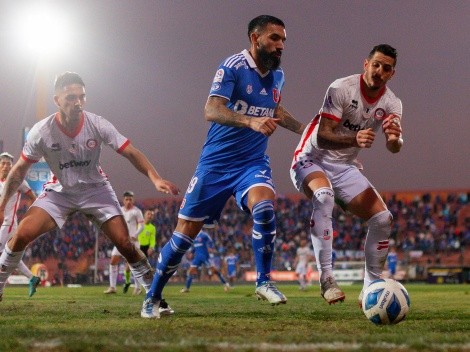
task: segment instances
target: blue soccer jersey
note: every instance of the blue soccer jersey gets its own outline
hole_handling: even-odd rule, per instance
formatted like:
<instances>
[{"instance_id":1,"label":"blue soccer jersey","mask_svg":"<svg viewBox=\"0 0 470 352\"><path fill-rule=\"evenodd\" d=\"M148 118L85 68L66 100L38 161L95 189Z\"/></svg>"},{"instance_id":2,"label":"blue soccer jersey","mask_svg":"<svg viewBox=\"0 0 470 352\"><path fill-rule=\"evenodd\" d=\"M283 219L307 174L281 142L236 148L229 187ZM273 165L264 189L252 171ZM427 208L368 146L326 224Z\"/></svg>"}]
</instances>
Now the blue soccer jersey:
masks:
<instances>
[{"instance_id":1,"label":"blue soccer jersey","mask_svg":"<svg viewBox=\"0 0 470 352\"><path fill-rule=\"evenodd\" d=\"M205 232L201 231L196 237L194 240L193 245L194 259L196 259L206 261L209 259L209 250L214 248L213 242L210 236Z\"/></svg>"},{"instance_id":2,"label":"blue soccer jersey","mask_svg":"<svg viewBox=\"0 0 470 352\"><path fill-rule=\"evenodd\" d=\"M270 70L262 75L247 49L243 51L228 58L219 66L213 81L209 95L223 97L229 100L226 105L230 110L255 118L262 117L273 117L275 109L280 101L281 92L284 82L284 74L281 68L274 70ZM227 126L212 122L209 129L206 140L202 150L198 167L210 170L237 170L245 168L252 162L257 163L263 162L270 163L266 153L268 137L249 128L243 128Z\"/></svg>"}]
</instances>

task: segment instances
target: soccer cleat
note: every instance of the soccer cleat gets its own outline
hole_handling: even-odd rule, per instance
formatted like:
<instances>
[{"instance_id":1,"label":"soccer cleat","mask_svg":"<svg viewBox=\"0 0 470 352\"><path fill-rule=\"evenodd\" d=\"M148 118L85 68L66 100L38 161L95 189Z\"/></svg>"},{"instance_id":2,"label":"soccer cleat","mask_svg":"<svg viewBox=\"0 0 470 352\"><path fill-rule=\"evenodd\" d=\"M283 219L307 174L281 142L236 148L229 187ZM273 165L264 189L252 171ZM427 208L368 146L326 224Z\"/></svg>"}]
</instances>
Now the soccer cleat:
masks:
<instances>
[{"instance_id":1,"label":"soccer cleat","mask_svg":"<svg viewBox=\"0 0 470 352\"><path fill-rule=\"evenodd\" d=\"M125 295L128 291L131 284L129 283L125 283L123 287L123 292Z\"/></svg>"},{"instance_id":2,"label":"soccer cleat","mask_svg":"<svg viewBox=\"0 0 470 352\"><path fill-rule=\"evenodd\" d=\"M41 281L40 277L34 276L30 279L29 284L29 297L32 297L36 291L37 286L38 286Z\"/></svg>"},{"instance_id":3,"label":"soccer cleat","mask_svg":"<svg viewBox=\"0 0 470 352\"><path fill-rule=\"evenodd\" d=\"M142 291L140 288L136 287L135 287L133 291L133 295L140 295Z\"/></svg>"},{"instance_id":4,"label":"soccer cleat","mask_svg":"<svg viewBox=\"0 0 470 352\"><path fill-rule=\"evenodd\" d=\"M159 309L154 309L155 306L159 306L160 302L161 301L154 301L151 296L150 298L147 298L144 300L141 312L141 316L142 318L151 319L159 319L160 317Z\"/></svg>"},{"instance_id":5,"label":"soccer cleat","mask_svg":"<svg viewBox=\"0 0 470 352\"><path fill-rule=\"evenodd\" d=\"M228 292L229 291L231 287L229 283L228 282L224 284L224 292Z\"/></svg>"},{"instance_id":6,"label":"soccer cleat","mask_svg":"<svg viewBox=\"0 0 470 352\"><path fill-rule=\"evenodd\" d=\"M321 296L326 300L329 305L333 304L339 301L341 301L341 302L345 300L345 294L341 290L337 284L335 279L331 276L326 278L326 280L322 281L321 284Z\"/></svg>"},{"instance_id":7,"label":"soccer cleat","mask_svg":"<svg viewBox=\"0 0 470 352\"><path fill-rule=\"evenodd\" d=\"M275 286L273 281L265 281L260 285L256 287L255 293L259 301L260 300L266 300L273 305L286 304L287 299Z\"/></svg>"},{"instance_id":8,"label":"soccer cleat","mask_svg":"<svg viewBox=\"0 0 470 352\"><path fill-rule=\"evenodd\" d=\"M159 309L158 309L160 316L165 315L171 315L175 313L174 311L168 304L165 300L166 299L162 299L159 304Z\"/></svg>"},{"instance_id":9,"label":"soccer cleat","mask_svg":"<svg viewBox=\"0 0 470 352\"><path fill-rule=\"evenodd\" d=\"M106 294L116 294L116 288L110 287L102 293Z\"/></svg>"},{"instance_id":10,"label":"soccer cleat","mask_svg":"<svg viewBox=\"0 0 470 352\"><path fill-rule=\"evenodd\" d=\"M189 289L185 287L186 288L182 288L180 292L183 293L189 293Z\"/></svg>"}]
</instances>

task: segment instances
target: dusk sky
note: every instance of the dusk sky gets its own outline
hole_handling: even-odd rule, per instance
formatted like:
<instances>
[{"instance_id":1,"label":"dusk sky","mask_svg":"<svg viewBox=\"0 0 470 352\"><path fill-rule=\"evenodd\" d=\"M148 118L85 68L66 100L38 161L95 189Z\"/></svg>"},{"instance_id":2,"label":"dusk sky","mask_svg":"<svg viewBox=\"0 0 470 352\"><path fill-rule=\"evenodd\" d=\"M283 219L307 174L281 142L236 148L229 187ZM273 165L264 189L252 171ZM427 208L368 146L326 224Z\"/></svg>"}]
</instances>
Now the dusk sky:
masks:
<instances>
[{"instance_id":1,"label":"dusk sky","mask_svg":"<svg viewBox=\"0 0 470 352\"><path fill-rule=\"evenodd\" d=\"M49 40L62 43L62 50L49 59L43 68L38 67L36 58L12 38L18 11L38 1L0 0L0 79L2 90L0 101L0 136L4 149L18 157L21 151L21 129L36 122L36 93L46 94L48 115L57 111L52 101L54 76L64 71L75 71L82 76L86 84L87 102L85 109L106 118L148 156L162 176L176 183L183 193L193 173L209 126L203 116L203 109L217 66L225 58L248 47L247 23L260 14L270 14L281 18L286 24L287 41L281 64L287 78L282 95L283 104L296 118L306 124L318 112L328 85L338 78L362 72L364 59L375 44L388 43L398 50L398 61L396 73L389 86L403 102L404 147L400 153L393 155L386 150L384 137L380 134L372 148L360 153L366 174L379 191L451 189L470 189L470 1L368 1L249 1L199 0L177 1L137 0L65 0L48 2L65 22ZM127 189L135 191L137 200L161 196L144 176L138 173L126 159L105 146L101 164L119 196ZM292 156L300 136L279 127L270 139L269 153L278 194L296 193L288 175ZM46 84L40 84L35 78L43 74ZM63 30L69 31L64 40L58 34Z\"/></svg>"}]
</instances>

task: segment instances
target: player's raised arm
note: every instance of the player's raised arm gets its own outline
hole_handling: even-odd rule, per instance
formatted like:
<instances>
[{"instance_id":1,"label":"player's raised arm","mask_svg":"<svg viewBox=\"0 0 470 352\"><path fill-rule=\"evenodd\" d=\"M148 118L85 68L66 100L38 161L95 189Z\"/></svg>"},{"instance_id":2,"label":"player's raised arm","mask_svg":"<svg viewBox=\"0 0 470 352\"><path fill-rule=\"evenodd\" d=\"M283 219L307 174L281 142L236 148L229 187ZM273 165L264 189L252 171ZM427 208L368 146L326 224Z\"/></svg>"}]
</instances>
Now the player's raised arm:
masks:
<instances>
[{"instance_id":1,"label":"player's raised arm","mask_svg":"<svg viewBox=\"0 0 470 352\"><path fill-rule=\"evenodd\" d=\"M149 178L153 183L158 191L168 194L177 195L180 191L176 185L169 181L165 180L161 177L145 155L138 149L131 144L128 144L121 153L121 154L128 159L137 170Z\"/></svg>"},{"instance_id":2,"label":"player's raised arm","mask_svg":"<svg viewBox=\"0 0 470 352\"><path fill-rule=\"evenodd\" d=\"M32 164L19 157L19 159L12 168L7 177L4 187L3 192L0 198L0 224L3 223L5 207L7 203L10 198L17 190L25 178L28 170Z\"/></svg>"},{"instance_id":3,"label":"player's raised arm","mask_svg":"<svg viewBox=\"0 0 470 352\"><path fill-rule=\"evenodd\" d=\"M277 127L277 123L281 120L279 118L263 117L249 117L249 116L237 113L226 107L227 100L226 98L215 96L210 96L206 103L204 111L206 120L227 126L251 128L255 131L259 132L266 136L270 136L274 132Z\"/></svg>"}]
</instances>

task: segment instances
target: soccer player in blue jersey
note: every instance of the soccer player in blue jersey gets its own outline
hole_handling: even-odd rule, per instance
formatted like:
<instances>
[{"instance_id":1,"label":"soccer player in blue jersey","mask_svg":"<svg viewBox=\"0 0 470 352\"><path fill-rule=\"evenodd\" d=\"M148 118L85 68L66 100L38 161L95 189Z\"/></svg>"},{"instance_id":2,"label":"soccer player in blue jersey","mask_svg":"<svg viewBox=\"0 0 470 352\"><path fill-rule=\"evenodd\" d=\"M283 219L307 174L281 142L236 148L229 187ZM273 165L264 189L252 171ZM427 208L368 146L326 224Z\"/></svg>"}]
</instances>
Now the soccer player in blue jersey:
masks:
<instances>
[{"instance_id":1,"label":"soccer player in blue jersey","mask_svg":"<svg viewBox=\"0 0 470 352\"><path fill-rule=\"evenodd\" d=\"M227 251L227 255L224 259L226 267L227 273L227 278L229 281L230 288L233 288L239 269L239 256L235 253L233 248L229 248Z\"/></svg>"},{"instance_id":2,"label":"soccer player in blue jersey","mask_svg":"<svg viewBox=\"0 0 470 352\"><path fill-rule=\"evenodd\" d=\"M252 242L257 271L256 294L259 299L267 300L274 305L286 303L287 299L275 286L270 276L276 229L274 208L275 188L271 175L271 169L266 151L269 137L274 133L278 125L299 134L303 133L304 125L291 116L280 103L284 79L284 74L280 64L286 38L285 24L274 16L262 15L251 20L248 26L248 35L250 42L250 48L227 58L221 64L216 72L204 110L206 121L210 122L210 126L195 173L190 182L180 208L177 225L171 239L161 251L151 289L145 299L141 313L142 318L159 318L153 307L161 299L163 288L176 269L186 251L191 247L193 240L204 225L212 225L218 220L227 200L233 195L241 209L252 214L253 219Z\"/></svg>"},{"instance_id":3,"label":"soccer player in blue jersey","mask_svg":"<svg viewBox=\"0 0 470 352\"><path fill-rule=\"evenodd\" d=\"M181 291L183 293L188 293L193 280L198 275L198 269L204 266L213 273L217 275L219 279L224 286L224 290L227 292L230 286L220 272L215 266L211 258L215 250L214 243L212 239L207 232L200 231L194 240L193 247L193 253L194 255L189 269L187 275L185 286Z\"/></svg>"}]
</instances>

